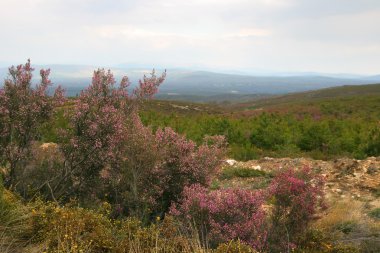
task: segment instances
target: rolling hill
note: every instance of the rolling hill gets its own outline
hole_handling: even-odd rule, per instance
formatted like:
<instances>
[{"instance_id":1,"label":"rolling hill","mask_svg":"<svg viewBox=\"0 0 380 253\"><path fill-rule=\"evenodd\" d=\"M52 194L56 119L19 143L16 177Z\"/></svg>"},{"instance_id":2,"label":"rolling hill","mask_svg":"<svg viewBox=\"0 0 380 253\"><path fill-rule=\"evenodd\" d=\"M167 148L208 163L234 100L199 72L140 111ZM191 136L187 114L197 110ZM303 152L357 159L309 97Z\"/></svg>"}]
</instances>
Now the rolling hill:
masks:
<instances>
[{"instance_id":1,"label":"rolling hill","mask_svg":"<svg viewBox=\"0 0 380 253\"><path fill-rule=\"evenodd\" d=\"M271 76L223 73L219 73L207 71L199 71L184 69L168 69L166 82L160 87L158 98L168 100L181 100L197 102L244 102L281 94L300 92L344 85L359 85L380 82L380 76L360 76L340 74L297 73L293 75L289 74L285 75L275 74ZM54 65L46 66L34 66L37 71L42 68L51 68L51 78L54 84L61 84L66 90L68 96L74 96L77 94L90 83L93 70L98 68L94 66L74 65ZM144 74L148 74L152 71L145 68L129 66L117 66L109 68L114 74L116 79L120 80L123 75L127 75L130 79L133 87ZM6 78L7 74L7 68L0 68L0 79ZM158 75L163 70L157 70Z\"/></svg>"},{"instance_id":2,"label":"rolling hill","mask_svg":"<svg viewBox=\"0 0 380 253\"><path fill-rule=\"evenodd\" d=\"M260 108L264 107L277 106L287 104L304 103L308 103L322 101L356 98L367 97L367 96L371 97L380 96L380 84L369 84L367 85L346 85L342 86L311 91L294 93L262 99L234 105L234 108Z\"/></svg>"}]
</instances>

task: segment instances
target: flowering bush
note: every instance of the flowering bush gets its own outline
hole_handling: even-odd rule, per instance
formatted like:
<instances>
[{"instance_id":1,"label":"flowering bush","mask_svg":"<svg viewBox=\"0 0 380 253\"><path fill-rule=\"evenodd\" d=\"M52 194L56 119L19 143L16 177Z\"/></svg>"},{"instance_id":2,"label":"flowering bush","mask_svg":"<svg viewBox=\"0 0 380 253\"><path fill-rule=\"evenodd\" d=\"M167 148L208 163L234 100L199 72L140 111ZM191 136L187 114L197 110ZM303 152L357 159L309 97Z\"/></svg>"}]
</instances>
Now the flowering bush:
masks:
<instances>
[{"instance_id":1,"label":"flowering bush","mask_svg":"<svg viewBox=\"0 0 380 253\"><path fill-rule=\"evenodd\" d=\"M209 136L204 138L204 143L198 147L191 141L186 140L185 137L176 133L171 128L166 128L163 130L158 130L155 137L160 156L160 159L156 167L159 172L156 179L161 181L162 194L159 199L161 203L161 211L166 212L173 201L178 201L185 187L189 187L193 184L198 184L208 188L212 179L217 173L220 168L225 149L225 141L223 136Z\"/></svg>"},{"instance_id":2,"label":"flowering bush","mask_svg":"<svg viewBox=\"0 0 380 253\"><path fill-rule=\"evenodd\" d=\"M153 72L150 77L144 76L143 80L139 82L139 85L131 94L127 91L130 84L128 77L123 77L118 87L114 86L116 82L112 73L103 69L99 69L94 72L91 85L83 91L77 100L73 110L68 112L70 127L63 134L64 138L62 147L66 160L67 171L62 178L62 182L69 182L71 186L65 197L72 195L76 195L82 200L88 200L90 203L100 192L102 185L100 174L102 174L105 179L109 173L109 166L116 170L120 161L124 160L124 154L127 142L127 133L128 129L127 124L131 122L130 119L137 117L137 105L146 98L152 96L160 84L164 81L165 73L159 78Z\"/></svg>"},{"instance_id":3,"label":"flowering bush","mask_svg":"<svg viewBox=\"0 0 380 253\"><path fill-rule=\"evenodd\" d=\"M271 218L272 226L269 233L269 242L272 247L271 251L275 252L296 247L297 239L306 230L319 208L324 207L323 198L323 189L324 181L322 177L314 174L309 167L297 171L292 169L281 172L274 178L269 188L269 192L273 205Z\"/></svg>"},{"instance_id":4,"label":"flowering bush","mask_svg":"<svg viewBox=\"0 0 380 253\"><path fill-rule=\"evenodd\" d=\"M111 169L109 174L107 174L108 179L114 187L111 191L114 197L118 196L121 198L113 202L122 204L125 208L128 214L136 216L146 220L156 216L163 217L172 202L178 201L184 188L185 187L197 183L207 186L210 184L212 178L218 170L224 153L224 139L220 137L207 137L203 145L198 147L191 141L186 140L184 136L178 134L169 128L162 130L158 130L155 134L148 128L143 126L139 118L134 117L126 132L125 157L119 170L115 170Z\"/></svg>"},{"instance_id":5,"label":"flowering bush","mask_svg":"<svg viewBox=\"0 0 380 253\"><path fill-rule=\"evenodd\" d=\"M63 102L63 91L59 86L52 97L48 95L48 89L51 84L49 77L50 70L40 70L41 81L36 87L32 87L33 68L31 66L29 59L25 65L12 66L9 70L9 77L4 81L4 86L0 91L0 164L9 164L9 170L5 178L6 186L15 185L18 174L24 169L21 164L25 162L30 152L31 143L39 137L39 131L42 125L47 122L51 117L55 107Z\"/></svg>"},{"instance_id":6,"label":"flowering bush","mask_svg":"<svg viewBox=\"0 0 380 253\"><path fill-rule=\"evenodd\" d=\"M205 188L199 185L193 185L184 189L182 202L178 205L174 204L171 208L171 214L195 225L204 243L209 242L214 247L220 243L238 239L259 251L264 249L266 241L265 220L265 213L262 207L264 200L262 192L254 192L249 190L237 189L228 189L212 191L210 192Z\"/></svg>"},{"instance_id":7,"label":"flowering bush","mask_svg":"<svg viewBox=\"0 0 380 253\"><path fill-rule=\"evenodd\" d=\"M155 94L159 86L165 80L165 72L161 77L157 77L154 72L148 77L144 76L135 90L128 94L129 82L127 76L122 79L119 86L115 87L115 80L111 72L102 69L95 71L90 87L83 91L77 101L73 111L69 116L71 125L69 130L65 132L65 139L62 145L67 167L67 171L62 178L71 184L65 197L72 195L78 196L80 200L92 203L97 200L105 199L118 206L119 211L148 220L154 215L163 216L168 209L172 201L177 201L184 187L196 183L207 186L219 167L224 151L224 137L206 137L204 144L198 147L192 142L168 128L153 133L150 128L143 125L138 114L139 104Z\"/></svg>"}]
</instances>

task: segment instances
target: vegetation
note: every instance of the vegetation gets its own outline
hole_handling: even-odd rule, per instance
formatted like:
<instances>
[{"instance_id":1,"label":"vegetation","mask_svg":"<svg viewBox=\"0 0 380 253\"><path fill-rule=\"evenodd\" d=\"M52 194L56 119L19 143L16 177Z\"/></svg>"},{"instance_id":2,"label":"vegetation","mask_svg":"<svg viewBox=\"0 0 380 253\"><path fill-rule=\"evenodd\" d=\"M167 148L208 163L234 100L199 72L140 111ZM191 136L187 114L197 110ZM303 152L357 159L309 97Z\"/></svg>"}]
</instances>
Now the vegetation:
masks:
<instances>
[{"instance_id":1,"label":"vegetation","mask_svg":"<svg viewBox=\"0 0 380 253\"><path fill-rule=\"evenodd\" d=\"M287 114L263 113L248 119L232 113L229 118L223 118L226 112L214 115L195 113L179 117L147 110L148 101L164 81L166 75L157 76L153 70L149 77L144 77L133 91L128 90L129 80L125 76L118 86L111 72L100 69L94 72L92 83L78 98L63 102L62 90L58 88L52 97L47 93L49 70L41 70L41 84L32 87L32 69L29 63L10 68L10 75L0 93L0 151L1 178L6 182L0 181L0 252L243 252L279 252L300 251L313 248L314 252L349 252L312 229L311 224L324 207L324 180L307 167L279 171L273 175L253 169L234 167L221 170L222 161L226 156L226 135L230 154L241 155L245 158L283 152L334 155L348 154L362 156L377 153L377 127L365 134L360 130L373 128L371 123L361 125L360 120L347 125L345 120L317 119L307 115L301 118ZM218 178L222 180L237 177L264 177L268 180L259 189L253 186L248 189L213 187L212 182ZM335 229L350 233L351 226L344 224ZM370 213L376 219L376 210Z\"/></svg>"},{"instance_id":2,"label":"vegetation","mask_svg":"<svg viewBox=\"0 0 380 253\"><path fill-rule=\"evenodd\" d=\"M249 160L267 156L274 157L282 157L286 156L295 157L303 156L318 159L330 159L340 157L349 157L361 159L368 156L380 156L379 139L380 127L378 121L380 109L380 96L364 96L318 100L314 102L303 102L255 108L246 107L235 109L222 108L213 110L207 107L189 112L190 109L179 111L174 108L159 106L154 101L140 113L143 123L151 126L155 129L166 126L170 126L178 132L197 142L201 140L203 135L223 134L229 144L229 156L239 160Z\"/></svg>"},{"instance_id":3,"label":"vegetation","mask_svg":"<svg viewBox=\"0 0 380 253\"><path fill-rule=\"evenodd\" d=\"M230 166L232 167L225 167L223 170L220 174L219 178L223 180L226 179L230 179L236 177L244 178L257 177L266 176L267 174L266 172L254 169L247 168L241 167L236 167Z\"/></svg>"}]
</instances>

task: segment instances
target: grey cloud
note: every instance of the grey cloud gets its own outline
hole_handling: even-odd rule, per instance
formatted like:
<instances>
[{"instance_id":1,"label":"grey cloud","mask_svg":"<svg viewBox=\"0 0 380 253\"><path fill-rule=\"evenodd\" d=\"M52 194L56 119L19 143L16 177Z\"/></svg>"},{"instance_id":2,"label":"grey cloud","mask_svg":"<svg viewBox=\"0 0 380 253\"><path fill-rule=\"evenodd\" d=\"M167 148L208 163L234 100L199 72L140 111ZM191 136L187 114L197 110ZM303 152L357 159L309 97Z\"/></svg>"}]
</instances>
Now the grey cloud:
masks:
<instances>
[{"instance_id":1,"label":"grey cloud","mask_svg":"<svg viewBox=\"0 0 380 253\"><path fill-rule=\"evenodd\" d=\"M1 0L0 9L5 10L0 17L0 25L3 34L0 43L2 50L0 62L23 62L30 56L36 63L66 63L107 65L128 62L135 62L147 65L168 65L182 67L195 66L204 66L209 68L252 69L266 69L278 71L304 71L376 73L380 72L379 60L380 54L380 35L377 31L380 24L380 1L374 0L197 0L190 1L172 0L116 0L112 1L96 0L28 0L22 5L12 0Z\"/></svg>"}]
</instances>

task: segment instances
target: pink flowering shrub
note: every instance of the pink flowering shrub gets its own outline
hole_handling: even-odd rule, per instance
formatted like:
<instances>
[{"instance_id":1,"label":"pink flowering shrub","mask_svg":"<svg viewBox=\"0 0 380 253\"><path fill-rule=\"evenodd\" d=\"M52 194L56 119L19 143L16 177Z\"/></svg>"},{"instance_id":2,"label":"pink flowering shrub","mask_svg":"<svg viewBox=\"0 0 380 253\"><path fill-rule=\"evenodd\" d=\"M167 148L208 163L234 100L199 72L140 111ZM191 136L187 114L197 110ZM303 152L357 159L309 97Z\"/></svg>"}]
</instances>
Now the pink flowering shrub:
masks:
<instances>
[{"instance_id":1,"label":"pink flowering shrub","mask_svg":"<svg viewBox=\"0 0 380 253\"><path fill-rule=\"evenodd\" d=\"M47 96L47 89L51 82L48 77L49 71L41 70L41 82L34 90L31 86L32 70L29 62L25 65L10 68L10 78L6 80L4 87L0 92L1 164L10 165L10 179L15 178L17 165L21 163L24 171L20 171L19 175L35 175L18 184L25 197L38 193L50 200L64 202L73 197L78 199L83 205L96 205L101 201L106 200L113 204L120 213L139 217L143 220L150 220L152 216L164 216L172 202L178 201L184 188L196 183L207 187L218 170L225 152L225 142L222 136L206 137L203 144L199 146L169 128L161 129L154 133L150 128L143 125L138 114L140 104L154 95L164 80L166 73L156 77L155 72L139 81L139 85L132 91L128 90L130 83L127 77L122 78L118 86L112 73L103 69L95 70L90 86L81 93L72 106L68 106L65 116L69 123L67 129L63 130L55 150L60 157L54 164L47 159L30 159L26 161L28 154L36 156L36 152L31 152L32 142L38 139L38 128L49 120L55 107L61 104L63 99L62 90L58 88L52 97ZM35 142L34 151L39 150L39 144Z\"/></svg>"},{"instance_id":2,"label":"pink flowering shrub","mask_svg":"<svg viewBox=\"0 0 380 253\"><path fill-rule=\"evenodd\" d=\"M113 189L113 196L120 196L120 199L115 201L125 207L128 214L139 217L143 220L149 220L151 216L164 216L172 202L178 201L184 188L195 183L205 186L209 186L211 180L216 174L220 166L224 152L224 138L218 136L214 137L207 137L204 144L198 147L191 141L186 140L185 137L176 133L170 128L159 130L154 134L150 128L144 127L138 117L133 117L129 125L126 134L127 143L125 145L125 158L122 163L119 170L112 170L109 179L115 187Z\"/></svg>"},{"instance_id":3,"label":"pink flowering shrub","mask_svg":"<svg viewBox=\"0 0 380 253\"><path fill-rule=\"evenodd\" d=\"M143 125L138 114L139 104L155 94L159 86L165 80L165 72L161 77L157 77L154 72L148 77L144 76L136 89L129 93L127 89L130 84L125 76L117 88L112 73L101 69L94 72L91 86L83 91L77 101L73 111L69 116L71 125L70 129L66 133L62 147L66 160L67 172L63 178L70 186L64 197L75 195L84 201L95 203L94 200L101 200L105 198L116 206L120 212L139 217L143 220L149 220L152 215L158 215L163 216L172 202L178 200L184 187L196 183L207 186L218 169L224 154L225 141L223 137L207 137L204 144L198 147L191 141L186 140L184 136L177 134L170 127L153 133L150 128Z\"/></svg>"},{"instance_id":4,"label":"pink flowering shrub","mask_svg":"<svg viewBox=\"0 0 380 253\"><path fill-rule=\"evenodd\" d=\"M72 182L72 191L82 197L90 195L89 186L99 184L99 173L107 163L111 162L119 158L125 134L125 115L128 108L127 100L129 97L127 89L129 83L126 77L122 79L118 87L114 88L115 80L111 72L100 69L94 72L91 85L81 93L73 109L69 111L70 125L70 129L63 134L66 138L63 143L62 147L66 160L69 173L63 178ZM96 188L93 188L92 194L96 194Z\"/></svg>"},{"instance_id":5,"label":"pink flowering shrub","mask_svg":"<svg viewBox=\"0 0 380 253\"><path fill-rule=\"evenodd\" d=\"M48 96L48 88L52 85L49 78L50 70L40 70L41 82L34 87L32 85L33 70L29 59L25 65L12 66L9 70L9 77L5 80L3 88L0 89L0 163L4 165L8 164L9 171L6 176L6 185L10 186L15 184L18 176L22 171L30 152L31 143L39 138L39 131L42 125L47 123L52 116L55 107L64 101L63 91L59 86L55 91L53 96Z\"/></svg>"},{"instance_id":6,"label":"pink flowering shrub","mask_svg":"<svg viewBox=\"0 0 380 253\"><path fill-rule=\"evenodd\" d=\"M323 195L323 189L324 181L322 177L314 174L310 168L304 168L300 170L294 170L292 169L281 172L274 178L268 190L273 206L271 217L271 228L268 235L269 239L269 243L272 247L270 252L281 252L297 246L298 237L304 233L320 208L324 208Z\"/></svg>"},{"instance_id":7,"label":"pink flowering shrub","mask_svg":"<svg viewBox=\"0 0 380 253\"><path fill-rule=\"evenodd\" d=\"M162 195L159 199L163 211L167 211L172 201L177 201L181 196L183 189L194 184L199 184L206 187L210 185L211 181L220 169L221 162L225 152L225 139L221 136L208 136L204 138L204 143L197 147L193 141L186 140L185 137L176 133L170 128L166 128L156 132L155 138L160 156L160 160L156 165L156 169L160 172L157 179L161 181Z\"/></svg>"},{"instance_id":8,"label":"pink flowering shrub","mask_svg":"<svg viewBox=\"0 0 380 253\"><path fill-rule=\"evenodd\" d=\"M266 242L265 217L265 213L262 207L264 200L264 195L260 192L255 192L250 190L238 189L227 189L212 191L211 192L206 188L196 184L184 189L182 201L178 205L174 204L171 208L170 213L191 225L195 225L204 244L209 242L213 248L218 244L232 240L238 239L248 244L258 251L264 250Z\"/></svg>"},{"instance_id":9,"label":"pink flowering shrub","mask_svg":"<svg viewBox=\"0 0 380 253\"><path fill-rule=\"evenodd\" d=\"M91 85L81 93L76 102L74 109L68 113L70 121L70 129L65 131L62 148L66 159L67 172L61 180L71 183L71 191L66 193L69 195L74 194L80 198L90 200L96 198L102 186L101 178L107 178L110 168L117 170L121 162L125 159L124 155L128 142L128 123L136 123L130 119L138 117L137 112L139 102L153 95L159 85L164 81L165 73L159 78L153 72L150 77L144 76L143 80L139 82L139 86L131 93L127 92L130 83L127 77L123 77L119 85L115 86L116 82L112 73L103 69L100 69L94 72Z\"/></svg>"},{"instance_id":10,"label":"pink flowering shrub","mask_svg":"<svg viewBox=\"0 0 380 253\"><path fill-rule=\"evenodd\" d=\"M323 197L323 178L312 173L311 169L305 168L301 170L289 170L278 173L267 190L254 192L250 190L236 189L226 189L211 191L204 187L196 184L185 188L180 203L172 205L170 213L178 218L186 224L195 225L203 242L210 242L212 247L222 242L239 239L258 251L281 252L286 252L296 248L300 238L304 233L320 208L324 208ZM269 201L267 208L268 212L264 212L263 205Z\"/></svg>"}]
</instances>

